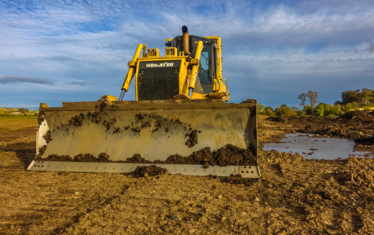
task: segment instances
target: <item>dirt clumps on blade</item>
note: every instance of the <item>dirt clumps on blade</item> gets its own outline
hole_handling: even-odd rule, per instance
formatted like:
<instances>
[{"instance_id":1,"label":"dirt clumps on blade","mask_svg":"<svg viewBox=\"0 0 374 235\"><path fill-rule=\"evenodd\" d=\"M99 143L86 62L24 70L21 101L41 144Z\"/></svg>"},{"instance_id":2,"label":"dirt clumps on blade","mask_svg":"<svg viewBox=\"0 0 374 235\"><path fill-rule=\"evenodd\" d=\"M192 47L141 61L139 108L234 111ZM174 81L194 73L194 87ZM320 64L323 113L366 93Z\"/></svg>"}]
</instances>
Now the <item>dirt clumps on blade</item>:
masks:
<instances>
[{"instance_id":1,"label":"dirt clumps on blade","mask_svg":"<svg viewBox=\"0 0 374 235\"><path fill-rule=\"evenodd\" d=\"M214 154L214 158L217 163L219 166L236 165L257 165L257 162L255 150L253 146L252 146L248 149L242 149L230 144L229 144L224 147L222 147L215 152Z\"/></svg>"},{"instance_id":2,"label":"dirt clumps on blade","mask_svg":"<svg viewBox=\"0 0 374 235\"><path fill-rule=\"evenodd\" d=\"M210 164L211 166L220 165L218 166L236 165L257 165L256 153L254 147L252 146L248 149L242 149L230 144L220 148L216 151L212 152L209 147L199 150L186 157L178 154L172 155L168 157L165 163L172 164L200 164L204 166L204 168L208 168Z\"/></svg>"},{"instance_id":3,"label":"dirt clumps on blade","mask_svg":"<svg viewBox=\"0 0 374 235\"><path fill-rule=\"evenodd\" d=\"M177 94L179 95L175 95L173 98L174 100L185 99L192 99L188 96L183 94Z\"/></svg>"},{"instance_id":4,"label":"dirt clumps on blade","mask_svg":"<svg viewBox=\"0 0 374 235\"><path fill-rule=\"evenodd\" d=\"M248 99L245 101L243 101L239 104L248 103L252 103L256 104L257 103L256 99Z\"/></svg>"},{"instance_id":5,"label":"dirt clumps on blade","mask_svg":"<svg viewBox=\"0 0 374 235\"><path fill-rule=\"evenodd\" d=\"M185 145L186 145L190 148L196 145L198 142L197 134L198 132L200 133L202 132L197 130L193 130L189 133L187 133L186 132L185 137L189 137L188 138L185 143Z\"/></svg>"},{"instance_id":6,"label":"dirt clumps on blade","mask_svg":"<svg viewBox=\"0 0 374 235\"><path fill-rule=\"evenodd\" d=\"M40 160L42 155L44 154L47 148L47 145L45 145L40 148L39 149L39 153L36 158L38 160Z\"/></svg>"},{"instance_id":7,"label":"dirt clumps on blade","mask_svg":"<svg viewBox=\"0 0 374 235\"><path fill-rule=\"evenodd\" d=\"M74 157L74 161L83 162L90 162L97 161L97 157L96 159L92 154L79 154Z\"/></svg>"},{"instance_id":8,"label":"dirt clumps on blade","mask_svg":"<svg viewBox=\"0 0 374 235\"><path fill-rule=\"evenodd\" d=\"M74 117L73 117L68 121L69 125L80 126L82 125L83 121L83 120L85 117L86 116L82 113L78 115Z\"/></svg>"},{"instance_id":9,"label":"dirt clumps on blade","mask_svg":"<svg viewBox=\"0 0 374 235\"><path fill-rule=\"evenodd\" d=\"M135 114L135 117L139 120L141 120L145 118L143 117L147 114L138 113L140 114Z\"/></svg>"},{"instance_id":10,"label":"dirt clumps on blade","mask_svg":"<svg viewBox=\"0 0 374 235\"><path fill-rule=\"evenodd\" d=\"M148 163L151 161L146 160L143 158L142 158L140 154L134 154L133 157L129 158L126 158L128 159L124 162L129 163Z\"/></svg>"},{"instance_id":11,"label":"dirt clumps on blade","mask_svg":"<svg viewBox=\"0 0 374 235\"><path fill-rule=\"evenodd\" d=\"M79 154L74 157L74 161L83 162L111 162L111 160L109 160L109 155L108 155L105 153L100 153L99 157L98 158L91 154Z\"/></svg>"},{"instance_id":12,"label":"dirt clumps on blade","mask_svg":"<svg viewBox=\"0 0 374 235\"><path fill-rule=\"evenodd\" d=\"M48 142L52 141L51 135L51 131L49 129L43 137L46 141L46 143L50 143Z\"/></svg>"},{"instance_id":13,"label":"dirt clumps on blade","mask_svg":"<svg viewBox=\"0 0 374 235\"><path fill-rule=\"evenodd\" d=\"M110 156L108 154L104 153L100 153L99 158L98 157L99 162L109 162L110 161L109 158Z\"/></svg>"},{"instance_id":14,"label":"dirt clumps on blade","mask_svg":"<svg viewBox=\"0 0 374 235\"><path fill-rule=\"evenodd\" d=\"M52 154L50 155L46 158L42 160L49 161L72 161L73 159L68 155L62 155L60 156L56 154Z\"/></svg>"},{"instance_id":15,"label":"dirt clumps on blade","mask_svg":"<svg viewBox=\"0 0 374 235\"><path fill-rule=\"evenodd\" d=\"M43 124L41 123L45 120L44 116L45 112L44 110L40 110L39 112L38 119L38 124L39 126Z\"/></svg>"},{"instance_id":16,"label":"dirt clumps on blade","mask_svg":"<svg viewBox=\"0 0 374 235\"><path fill-rule=\"evenodd\" d=\"M162 175L167 173L169 172L165 169L160 167L157 167L156 165L153 165L149 166L138 166L131 174L133 177L138 178L142 177L153 176Z\"/></svg>"},{"instance_id":17,"label":"dirt clumps on blade","mask_svg":"<svg viewBox=\"0 0 374 235\"><path fill-rule=\"evenodd\" d=\"M186 157L179 154L176 154L169 156L165 162L165 163L172 164L195 164L195 161L192 155Z\"/></svg>"},{"instance_id":18,"label":"dirt clumps on blade","mask_svg":"<svg viewBox=\"0 0 374 235\"><path fill-rule=\"evenodd\" d=\"M67 161L86 162L111 162L111 160L109 160L109 155L105 153L100 153L99 157L95 157L94 155L90 154L79 154L77 155L73 158L68 155L62 155L52 154L47 157L48 158L42 159L41 157L37 157L37 160L54 161Z\"/></svg>"},{"instance_id":19,"label":"dirt clumps on blade","mask_svg":"<svg viewBox=\"0 0 374 235\"><path fill-rule=\"evenodd\" d=\"M104 109L108 104L107 105L106 101L102 101L100 104L99 109L100 107L100 111L101 113Z\"/></svg>"},{"instance_id":20,"label":"dirt clumps on blade","mask_svg":"<svg viewBox=\"0 0 374 235\"><path fill-rule=\"evenodd\" d=\"M131 130L135 133L140 133L141 129L138 127L134 128L131 128Z\"/></svg>"},{"instance_id":21,"label":"dirt clumps on blade","mask_svg":"<svg viewBox=\"0 0 374 235\"><path fill-rule=\"evenodd\" d=\"M205 168L210 165L214 166L216 164L213 157L213 154L208 146L205 148L200 150L186 157L179 154L175 154L168 157L165 163L172 164L199 164L207 166Z\"/></svg>"}]
</instances>

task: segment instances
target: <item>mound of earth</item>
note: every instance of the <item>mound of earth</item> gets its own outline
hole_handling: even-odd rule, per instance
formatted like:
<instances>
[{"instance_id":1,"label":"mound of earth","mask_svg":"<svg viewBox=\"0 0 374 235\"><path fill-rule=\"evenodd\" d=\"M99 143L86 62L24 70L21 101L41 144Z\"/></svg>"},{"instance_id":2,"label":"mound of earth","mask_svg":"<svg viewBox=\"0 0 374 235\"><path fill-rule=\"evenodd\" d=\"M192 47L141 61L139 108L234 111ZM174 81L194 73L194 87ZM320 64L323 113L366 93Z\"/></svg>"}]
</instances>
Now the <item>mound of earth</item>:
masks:
<instances>
[{"instance_id":1,"label":"mound of earth","mask_svg":"<svg viewBox=\"0 0 374 235\"><path fill-rule=\"evenodd\" d=\"M265 120L268 120L278 122L285 122L288 120L286 118L281 115L282 116L276 116L270 117L267 119Z\"/></svg>"},{"instance_id":2,"label":"mound of earth","mask_svg":"<svg viewBox=\"0 0 374 235\"><path fill-rule=\"evenodd\" d=\"M276 122L284 122L288 125L293 126L297 132L309 133L318 134L325 137L337 137L349 139L354 140L358 140L362 138L366 138L374 134L374 120L373 116L364 111L353 111L349 112L338 118L334 119L313 116L303 117L291 117L287 118L279 117L271 117L265 120ZM283 121L284 118L287 121Z\"/></svg>"},{"instance_id":3,"label":"mound of earth","mask_svg":"<svg viewBox=\"0 0 374 235\"><path fill-rule=\"evenodd\" d=\"M358 111L354 111L348 112L343 115L339 117L339 119L348 120L359 119L357 120L364 121L372 121L374 120L372 115L365 111L361 111L357 110Z\"/></svg>"}]
</instances>

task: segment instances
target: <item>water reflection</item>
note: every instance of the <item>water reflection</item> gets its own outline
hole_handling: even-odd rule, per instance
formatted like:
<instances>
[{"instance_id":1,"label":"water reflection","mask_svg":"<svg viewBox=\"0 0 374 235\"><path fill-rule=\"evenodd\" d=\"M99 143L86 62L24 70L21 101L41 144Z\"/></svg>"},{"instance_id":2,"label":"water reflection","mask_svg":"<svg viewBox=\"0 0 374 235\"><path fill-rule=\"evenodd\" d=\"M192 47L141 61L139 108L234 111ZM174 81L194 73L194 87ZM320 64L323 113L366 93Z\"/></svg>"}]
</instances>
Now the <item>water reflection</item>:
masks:
<instances>
[{"instance_id":1,"label":"water reflection","mask_svg":"<svg viewBox=\"0 0 374 235\"><path fill-rule=\"evenodd\" d=\"M307 137L310 135L314 136L314 134L297 133L295 134L286 134L284 138L280 140L285 143L265 143L263 150L275 150L281 152L294 153L298 153L303 156L307 159L326 159L331 160L340 158L344 159L348 158L353 155L357 157L361 157L368 153L372 157L372 152L359 152L353 151L354 141L338 138L312 137Z\"/></svg>"}]
</instances>

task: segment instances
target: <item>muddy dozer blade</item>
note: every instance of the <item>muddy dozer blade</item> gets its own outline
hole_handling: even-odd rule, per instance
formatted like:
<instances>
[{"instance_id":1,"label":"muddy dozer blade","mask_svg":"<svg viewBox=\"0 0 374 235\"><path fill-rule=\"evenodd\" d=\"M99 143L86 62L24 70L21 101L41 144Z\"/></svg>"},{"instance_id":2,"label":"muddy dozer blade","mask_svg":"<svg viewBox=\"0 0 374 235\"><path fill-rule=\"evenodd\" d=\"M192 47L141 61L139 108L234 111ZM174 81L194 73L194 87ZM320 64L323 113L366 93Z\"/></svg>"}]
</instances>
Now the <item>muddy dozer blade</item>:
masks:
<instances>
[{"instance_id":1,"label":"muddy dozer blade","mask_svg":"<svg viewBox=\"0 0 374 235\"><path fill-rule=\"evenodd\" d=\"M28 170L35 171L110 172L124 173L133 171L136 167L152 164L165 168L171 173L178 173L188 175L208 175L229 176L233 174L240 174L245 178L257 178L261 176L257 163L257 120L255 103L233 104L227 104L222 100L177 100L155 101L131 101L75 102L63 103L63 107L53 107L49 108L44 104L40 106L39 120L39 128L36 138L36 159L29 165ZM170 155L187 157L209 147L212 154L230 146L248 150L253 159L241 164L241 156L230 156L233 161L204 168L202 164L179 162L175 165L170 159ZM136 159L137 155L140 161L136 162L127 159Z\"/></svg>"}]
</instances>

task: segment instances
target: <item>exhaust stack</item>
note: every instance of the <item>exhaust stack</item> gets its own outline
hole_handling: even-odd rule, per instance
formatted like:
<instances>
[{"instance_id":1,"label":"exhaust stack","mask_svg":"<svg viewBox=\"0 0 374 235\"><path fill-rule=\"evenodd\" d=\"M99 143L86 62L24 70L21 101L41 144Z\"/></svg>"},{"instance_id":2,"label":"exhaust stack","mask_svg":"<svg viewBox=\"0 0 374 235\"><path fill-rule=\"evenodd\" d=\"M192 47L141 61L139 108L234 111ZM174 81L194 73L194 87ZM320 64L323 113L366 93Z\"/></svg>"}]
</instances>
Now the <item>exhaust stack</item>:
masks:
<instances>
[{"instance_id":1,"label":"exhaust stack","mask_svg":"<svg viewBox=\"0 0 374 235\"><path fill-rule=\"evenodd\" d=\"M183 45L184 55L186 55L190 54L189 51L189 37L188 30L187 26L183 26L182 28L183 36Z\"/></svg>"}]
</instances>

